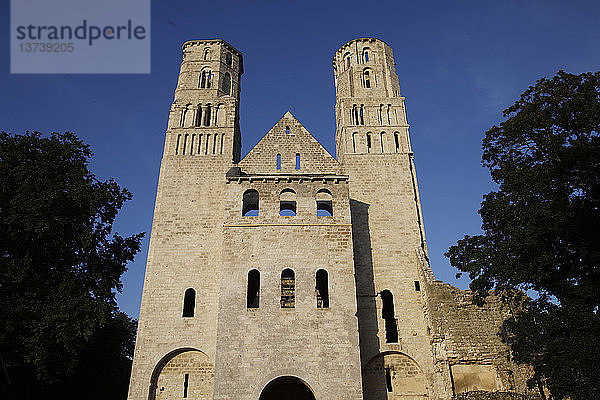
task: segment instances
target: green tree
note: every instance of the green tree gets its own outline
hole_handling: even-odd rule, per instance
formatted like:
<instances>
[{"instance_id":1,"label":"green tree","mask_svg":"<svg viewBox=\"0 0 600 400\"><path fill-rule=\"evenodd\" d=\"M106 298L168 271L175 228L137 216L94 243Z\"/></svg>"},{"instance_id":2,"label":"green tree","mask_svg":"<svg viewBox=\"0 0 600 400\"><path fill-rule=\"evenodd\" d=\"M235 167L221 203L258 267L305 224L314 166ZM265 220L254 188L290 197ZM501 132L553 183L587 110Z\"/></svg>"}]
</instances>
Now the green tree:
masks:
<instances>
[{"instance_id":1,"label":"green tree","mask_svg":"<svg viewBox=\"0 0 600 400\"><path fill-rule=\"evenodd\" d=\"M122 399L126 397L135 333L135 322L117 310L115 294L122 289L121 276L139 249L143 233L127 237L112 233L113 222L123 203L132 197L128 191L119 187L112 179L100 182L88 169L91 150L72 133L56 134L44 138L39 132L16 135L1 132L0 140L0 391L15 399L46 398Z\"/></svg>"},{"instance_id":2,"label":"green tree","mask_svg":"<svg viewBox=\"0 0 600 400\"><path fill-rule=\"evenodd\" d=\"M554 398L600 399L600 320L598 312L600 291L600 72L572 75L560 70L554 78L540 80L524 92L516 103L504 111L504 121L488 130L483 141L482 163L489 169L498 189L485 195L480 210L483 234L465 237L445 253L452 265L469 275L476 300L481 303L492 289L517 308L513 316L505 322L503 335L511 347L515 361L535 366L535 375L529 384L545 383Z\"/></svg>"}]
</instances>

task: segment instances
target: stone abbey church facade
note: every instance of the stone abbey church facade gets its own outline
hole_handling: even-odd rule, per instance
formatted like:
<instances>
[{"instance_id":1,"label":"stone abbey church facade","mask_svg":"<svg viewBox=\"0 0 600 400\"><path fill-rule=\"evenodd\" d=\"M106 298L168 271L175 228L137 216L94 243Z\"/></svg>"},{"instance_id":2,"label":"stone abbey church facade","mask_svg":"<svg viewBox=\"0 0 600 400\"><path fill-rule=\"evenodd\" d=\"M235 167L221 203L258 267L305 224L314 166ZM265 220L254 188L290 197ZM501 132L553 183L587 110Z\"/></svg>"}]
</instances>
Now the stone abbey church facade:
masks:
<instances>
[{"instance_id":1,"label":"stone abbey church facade","mask_svg":"<svg viewBox=\"0 0 600 400\"><path fill-rule=\"evenodd\" d=\"M242 160L239 115L240 85L243 68L242 54L223 40L194 40L183 44L181 69L169 118L160 173L128 400L219 399L315 399L319 400L450 399L453 395L473 390L525 392L528 370L511 363L509 351L496 334L507 313L495 300L480 308L471 304L470 294L435 279L429 266L408 124L391 47L379 39L367 38L349 41L336 52L333 59L336 93L336 159L330 155L290 112L286 113Z\"/></svg>"}]
</instances>

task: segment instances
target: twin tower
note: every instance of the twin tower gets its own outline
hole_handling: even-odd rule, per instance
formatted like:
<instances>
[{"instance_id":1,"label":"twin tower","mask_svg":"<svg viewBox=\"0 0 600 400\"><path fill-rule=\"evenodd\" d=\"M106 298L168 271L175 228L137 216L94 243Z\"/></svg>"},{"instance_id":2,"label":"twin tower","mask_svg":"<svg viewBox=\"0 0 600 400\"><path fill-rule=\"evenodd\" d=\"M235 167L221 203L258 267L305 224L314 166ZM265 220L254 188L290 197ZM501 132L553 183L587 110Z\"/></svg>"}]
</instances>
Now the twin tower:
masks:
<instances>
[{"instance_id":1,"label":"twin tower","mask_svg":"<svg viewBox=\"0 0 600 400\"><path fill-rule=\"evenodd\" d=\"M408 125L391 47L379 39L368 38L352 40L337 51L333 59L336 93L336 159L331 156L291 113L287 112L242 160L239 118L240 82L243 71L242 54L223 40L194 40L182 46L183 59L168 124L156 200L129 395L129 400L218 399L324 399L446 399L468 390L524 390L524 373L510 362L508 351L495 334L506 312L494 302L481 310L469 303L469 294L435 280L429 266Z\"/></svg>"}]
</instances>

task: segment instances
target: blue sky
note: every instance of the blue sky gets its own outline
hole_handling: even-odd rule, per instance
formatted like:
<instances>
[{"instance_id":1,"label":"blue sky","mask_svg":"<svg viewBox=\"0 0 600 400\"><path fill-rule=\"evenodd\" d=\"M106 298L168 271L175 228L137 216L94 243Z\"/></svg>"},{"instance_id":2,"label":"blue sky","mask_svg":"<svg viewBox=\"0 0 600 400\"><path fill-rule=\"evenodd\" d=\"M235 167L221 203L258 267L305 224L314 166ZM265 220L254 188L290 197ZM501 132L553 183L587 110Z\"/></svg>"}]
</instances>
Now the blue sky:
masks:
<instances>
[{"instance_id":1,"label":"blue sky","mask_svg":"<svg viewBox=\"0 0 600 400\"><path fill-rule=\"evenodd\" d=\"M246 153L288 109L334 155L334 89L331 62L334 52L344 43L358 37L378 37L393 47L403 97L405 95L431 264L436 277L466 289L468 282L465 278L458 280L443 253L465 234L476 234L480 231L479 203L492 187L488 172L481 167L481 140L485 131L501 119L501 112L538 78L554 75L559 68L575 74L600 69L600 1L382 1L378 2L338 1L152 1L152 47L151 75L10 75L9 70L9 2L4 0L0 9L1 54L0 63L0 130L17 133L35 129L43 133L73 131L93 147L92 169L101 179L112 177L135 196L122 210L115 227L121 234L148 232L141 251L124 276L124 289L118 300L122 309L133 317L138 316L154 202L167 118L179 71L181 43L192 39L223 38L244 54L241 106L242 154Z\"/></svg>"}]
</instances>

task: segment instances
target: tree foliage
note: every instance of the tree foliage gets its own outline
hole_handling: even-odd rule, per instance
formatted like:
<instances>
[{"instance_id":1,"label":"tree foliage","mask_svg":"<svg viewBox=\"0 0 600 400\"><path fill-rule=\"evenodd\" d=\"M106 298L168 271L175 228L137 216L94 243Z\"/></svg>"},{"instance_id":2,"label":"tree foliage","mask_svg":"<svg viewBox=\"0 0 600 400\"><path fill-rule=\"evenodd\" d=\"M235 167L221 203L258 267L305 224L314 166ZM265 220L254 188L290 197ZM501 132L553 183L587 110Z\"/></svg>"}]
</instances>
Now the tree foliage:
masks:
<instances>
[{"instance_id":1,"label":"tree foliage","mask_svg":"<svg viewBox=\"0 0 600 400\"><path fill-rule=\"evenodd\" d=\"M45 137L38 133L15 135L2 132L0 136L0 357L0 391L12 394L13 398L59 398L116 399L125 397L135 333L135 322L117 310L115 295L122 288L121 277L128 263L139 250L142 234L125 237L112 233L113 222L123 203L131 198L131 194L112 180L100 181L89 170L90 148L71 133L55 134Z\"/></svg>"},{"instance_id":2,"label":"tree foliage","mask_svg":"<svg viewBox=\"0 0 600 400\"><path fill-rule=\"evenodd\" d=\"M504 122L488 130L483 141L483 165L490 169L492 180L499 185L497 190L485 195L479 212L482 218L483 235L464 237L446 253L452 265L469 275L478 302L482 302L492 288L507 301L520 306L511 318L505 322L505 338L511 346L515 360L535 366L535 375L530 383L544 382L554 398L600 399L600 320L598 312L600 294L600 73L570 74L560 70L554 78L540 80L524 92L516 103L504 111ZM524 295L529 290L531 298Z\"/></svg>"}]
</instances>

